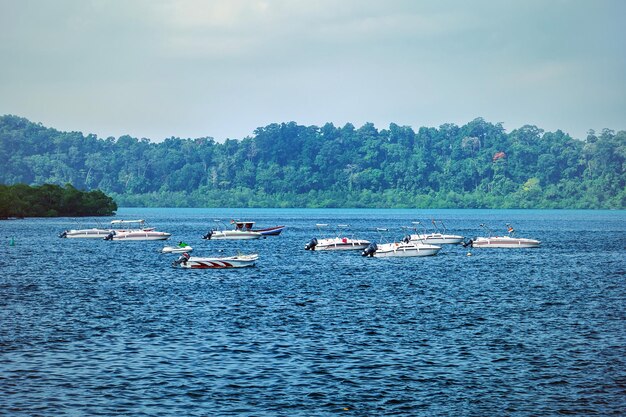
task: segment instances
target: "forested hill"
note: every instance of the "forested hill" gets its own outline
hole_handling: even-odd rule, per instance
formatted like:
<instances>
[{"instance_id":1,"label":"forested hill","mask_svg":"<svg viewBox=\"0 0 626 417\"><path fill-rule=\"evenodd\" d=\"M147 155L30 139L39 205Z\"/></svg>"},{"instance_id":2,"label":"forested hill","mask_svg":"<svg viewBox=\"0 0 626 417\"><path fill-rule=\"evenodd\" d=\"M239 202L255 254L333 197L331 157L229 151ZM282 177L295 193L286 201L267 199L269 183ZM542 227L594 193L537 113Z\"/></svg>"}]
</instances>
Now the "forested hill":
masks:
<instances>
[{"instance_id":1,"label":"forested hill","mask_svg":"<svg viewBox=\"0 0 626 417\"><path fill-rule=\"evenodd\" d=\"M524 126L507 133L499 123L494 124L478 118L462 126L446 124L436 128L422 127L416 132L409 127L391 124L388 129L378 130L370 123L356 129L351 123L339 128L327 122L323 127L298 125L294 122L268 125L257 129L252 137L218 143L211 138L185 139L171 138L159 143L127 136L103 139L77 132L61 132L15 116L1 116L0 124L0 184L71 184L79 190L99 189L114 197L119 206L272 207L318 207L515 208L626 208L626 132L605 129L599 135L591 132L585 141L576 140L560 131L546 132L535 126Z\"/></svg>"}]
</instances>

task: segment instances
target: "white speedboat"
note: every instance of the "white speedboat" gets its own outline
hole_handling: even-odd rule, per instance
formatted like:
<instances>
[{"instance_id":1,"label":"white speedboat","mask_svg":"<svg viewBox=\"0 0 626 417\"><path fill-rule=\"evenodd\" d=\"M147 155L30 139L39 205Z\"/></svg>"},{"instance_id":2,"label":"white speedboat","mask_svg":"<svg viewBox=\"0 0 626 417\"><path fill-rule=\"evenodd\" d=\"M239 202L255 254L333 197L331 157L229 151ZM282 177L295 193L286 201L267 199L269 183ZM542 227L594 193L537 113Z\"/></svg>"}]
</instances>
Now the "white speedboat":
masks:
<instances>
[{"instance_id":1,"label":"white speedboat","mask_svg":"<svg viewBox=\"0 0 626 417\"><path fill-rule=\"evenodd\" d=\"M464 240L464 236L448 234L443 221L441 222L443 229L443 233L439 231L434 220L431 221L435 227L436 231L433 233L428 233L424 227L424 232L420 233L416 228L416 233L410 235L412 241L419 241L424 243L437 245L446 244L459 244ZM419 222L413 222L413 224L418 225L422 224Z\"/></svg>"},{"instance_id":2,"label":"white speedboat","mask_svg":"<svg viewBox=\"0 0 626 417\"><path fill-rule=\"evenodd\" d=\"M104 240L129 241L152 240L167 240L171 235L170 233L157 231L151 227L146 227L145 220L142 219L138 220L115 220L111 222L113 228L105 238L104 236ZM130 226L127 228L123 228L123 226Z\"/></svg>"},{"instance_id":3,"label":"white speedboat","mask_svg":"<svg viewBox=\"0 0 626 417\"><path fill-rule=\"evenodd\" d=\"M192 252L193 248L187 244L181 241L175 246L165 246L161 251L161 253L179 253Z\"/></svg>"},{"instance_id":4,"label":"white speedboat","mask_svg":"<svg viewBox=\"0 0 626 417\"><path fill-rule=\"evenodd\" d=\"M363 251L362 256L377 257L417 257L434 256L441 250L440 246L433 245L420 242L412 241L406 239L399 242L377 244L373 243L370 245Z\"/></svg>"},{"instance_id":5,"label":"white speedboat","mask_svg":"<svg viewBox=\"0 0 626 417\"><path fill-rule=\"evenodd\" d=\"M264 236L263 234L252 230L254 222L242 222L234 220L230 223L234 225L234 229L226 231L223 225L222 230L216 229L210 230L202 239L219 240L245 240L258 239ZM214 220L218 223L224 224L219 220Z\"/></svg>"},{"instance_id":6,"label":"white speedboat","mask_svg":"<svg viewBox=\"0 0 626 417\"><path fill-rule=\"evenodd\" d=\"M317 251L328 250L362 250L366 248L371 244L368 240L356 239L352 237L340 236L331 238L323 238L319 239L315 238L311 239L305 246L305 250ZM327 224L317 224L318 230L329 225ZM344 229L350 227L347 225L338 225L338 228Z\"/></svg>"},{"instance_id":7,"label":"white speedboat","mask_svg":"<svg viewBox=\"0 0 626 417\"><path fill-rule=\"evenodd\" d=\"M489 237L477 237L468 241L464 246L470 246L474 248L535 248L540 246L541 242L538 240L526 238L520 238L514 236L515 231L510 224L507 224L508 236L495 236L487 226L483 224L479 225L489 233Z\"/></svg>"},{"instance_id":8,"label":"white speedboat","mask_svg":"<svg viewBox=\"0 0 626 417\"><path fill-rule=\"evenodd\" d=\"M438 233L424 234L418 234L420 233L411 235L411 241L420 241L429 244L441 245L442 244L458 244L462 242L464 238L463 236L455 235L450 235Z\"/></svg>"},{"instance_id":9,"label":"white speedboat","mask_svg":"<svg viewBox=\"0 0 626 417\"><path fill-rule=\"evenodd\" d=\"M258 254L239 254L235 256L227 257L192 257L187 253L183 253L177 260L172 263L172 266L193 269L222 269L233 268L254 267L258 258Z\"/></svg>"},{"instance_id":10,"label":"white speedboat","mask_svg":"<svg viewBox=\"0 0 626 417\"><path fill-rule=\"evenodd\" d=\"M99 238L101 239L105 237L110 233L112 229L92 228L88 229L71 229L63 231L59 236L61 238Z\"/></svg>"}]
</instances>

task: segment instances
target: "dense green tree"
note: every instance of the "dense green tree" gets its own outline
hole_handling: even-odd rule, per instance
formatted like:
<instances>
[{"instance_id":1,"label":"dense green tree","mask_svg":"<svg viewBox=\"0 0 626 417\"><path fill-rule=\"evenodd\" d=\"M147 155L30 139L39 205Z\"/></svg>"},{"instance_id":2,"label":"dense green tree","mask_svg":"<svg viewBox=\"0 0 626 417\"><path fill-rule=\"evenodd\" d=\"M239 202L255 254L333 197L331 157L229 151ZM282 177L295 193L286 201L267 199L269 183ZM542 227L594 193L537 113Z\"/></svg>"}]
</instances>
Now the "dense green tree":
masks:
<instances>
[{"instance_id":1,"label":"dense green tree","mask_svg":"<svg viewBox=\"0 0 626 417\"><path fill-rule=\"evenodd\" d=\"M605 129L598 133L590 131L585 141L576 140L561 131L545 132L536 126L526 125L507 133L500 123L492 124L478 117L463 126L448 123L438 127L422 127L417 130L392 123L388 129L377 130L371 122L357 128L349 123L339 128L328 122L320 127L299 125L294 122L272 124L256 129L253 136L219 143L208 137L193 139L169 138L159 144L127 136L102 139L77 132L60 132L15 116L2 116L0 122L0 184L72 184L76 191L100 189L112 195L123 205L212 206L226 205L267 206L306 206L315 207L352 205L360 207L479 207L624 208L626 181L626 132ZM9 191L14 206L21 209L42 204L19 186ZM53 201L58 197L47 187L43 199ZM102 197L89 196L89 205ZM64 188L64 195L72 195L73 190Z\"/></svg>"},{"instance_id":2,"label":"dense green tree","mask_svg":"<svg viewBox=\"0 0 626 417\"><path fill-rule=\"evenodd\" d=\"M114 214L117 206L113 199L99 190L93 190L88 192L80 191L68 184L63 187L53 184L46 184L32 187L22 183L9 186L0 184L0 219L5 219L11 217L45 217L68 216L105 216Z\"/></svg>"}]
</instances>

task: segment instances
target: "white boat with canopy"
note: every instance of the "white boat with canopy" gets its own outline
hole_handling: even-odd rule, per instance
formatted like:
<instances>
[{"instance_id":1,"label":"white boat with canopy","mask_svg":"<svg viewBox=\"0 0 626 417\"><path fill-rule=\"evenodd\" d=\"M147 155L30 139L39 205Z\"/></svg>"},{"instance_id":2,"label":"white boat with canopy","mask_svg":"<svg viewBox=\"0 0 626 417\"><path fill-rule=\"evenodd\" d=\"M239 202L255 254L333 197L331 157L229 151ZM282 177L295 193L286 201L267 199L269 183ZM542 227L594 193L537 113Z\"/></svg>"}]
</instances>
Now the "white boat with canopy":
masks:
<instances>
[{"instance_id":1,"label":"white boat with canopy","mask_svg":"<svg viewBox=\"0 0 626 417\"><path fill-rule=\"evenodd\" d=\"M432 223L436 231L430 234L420 221L412 222L415 226L414 230L416 233L410 235L411 241L419 241L424 243L437 245L446 244L461 244L465 237L459 235L447 234L447 230L443 221L440 221L442 229L440 231L435 220L433 218ZM421 232L417 229L421 225L423 229Z\"/></svg>"},{"instance_id":2,"label":"white boat with canopy","mask_svg":"<svg viewBox=\"0 0 626 417\"><path fill-rule=\"evenodd\" d=\"M147 227L143 219L137 220L115 220L111 221L112 231L103 239L107 240L124 241L156 240L167 240L171 235L170 233L157 231L152 227Z\"/></svg>"},{"instance_id":3,"label":"white boat with canopy","mask_svg":"<svg viewBox=\"0 0 626 417\"><path fill-rule=\"evenodd\" d=\"M370 243L369 241L352 237L346 237L345 232L341 233L340 231L349 229L349 225L345 224L341 224L337 226L337 236L330 238L312 238L305 246L305 250L317 251L330 250L362 250L368 247ZM330 226L327 224L316 224L316 226L320 232L322 228Z\"/></svg>"},{"instance_id":4,"label":"white boat with canopy","mask_svg":"<svg viewBox=\"0 0 626 417\"><path fill-rule=\"evenodd\" d=\"M506 224L508 235L504 236L498 236L494 235L490 228L484 224L479 225L488 232L488 237L477 237L466 242L463 246L470 246L474 248L538 248L542 243L538 240L533 239L516 237L514 236L515 230L510 224Z\"/></svg>"}]
</instances>

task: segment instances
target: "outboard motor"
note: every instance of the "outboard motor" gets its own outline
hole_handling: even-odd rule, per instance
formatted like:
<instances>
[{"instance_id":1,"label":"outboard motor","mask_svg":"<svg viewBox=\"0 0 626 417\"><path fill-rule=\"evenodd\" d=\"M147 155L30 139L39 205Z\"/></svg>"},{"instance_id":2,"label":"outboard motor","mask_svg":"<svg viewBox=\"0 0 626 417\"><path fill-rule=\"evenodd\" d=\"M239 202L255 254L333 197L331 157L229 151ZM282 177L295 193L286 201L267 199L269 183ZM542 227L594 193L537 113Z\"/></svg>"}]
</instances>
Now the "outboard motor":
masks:
<instances>
[{"instance_id":1,"label":"outboard motor","mask_svg":"<svg viewBox=\"0 0 626 417\"><path fill-rule=\"evenodd\" d=\"M212 230L210 231L206 234L207 235L202 236L202 239L210 240L212 236L213 232Z\"/></svg>"},{"instance_id":2,"label":"outboard motor","mask_svg":"<svg viewBox=\"0 0 626 417\"><path fill-rule=\"evenodd\" d=\"M67 231L63 231L60 235L59 233L59 238L66 238L67 236Z\"/></svg>"},{"instance_id":3,"label":"outboard motor","mask_svg":"<svg viewBox=\"0 0 626 417\"><path fill-rule=\"evenodd\" d=\"M107 236L105 236L104 240L113 240L114 235L115 237L116 232L112 230Z\"/></svg>"},{"instance_id":4,"label":"outboard motor","mask_svg":"<svg viewBox=\"0 0 626 417\"><path fill-rule=\"evenodd\" d=\"M176 267L182 263L186 263L189 260L190 256L187 252L184 252L178 259L172 262L172 266Z\"/></svg>"},{"instance_id":5,"label":"outboard motor","mask_svg":"<svg viewBox=\"0 0 626 417\"><path fill-rule=\"evenodd\" d=\"M310 242L305 245L305 250L314 250L318 243L318 241L316 238L312 238Z\"/></svg>"},{"instance_id":6,"label":"outboard motor","mask_svg":"<svg viewBox=\"0 0 626 417\"><path fill-rule=\"evenodd\" d=\"M468 247L473 247L473 243L474 241L473 239L469 239L465 240L465 238L461 244L464 248L470 246Z\"/></svg>"},{"instance_id":7,"label":"outboard motor","mask_svg":"<svg viewBox=\"0 0 626 417\"><path fill-rule=\"evenodd\" d=\"M373 257L378 248L377 247L376 243L370 243L370 245L362 251L362 256L367 257Z\"/></svg>"}]
</instances>

